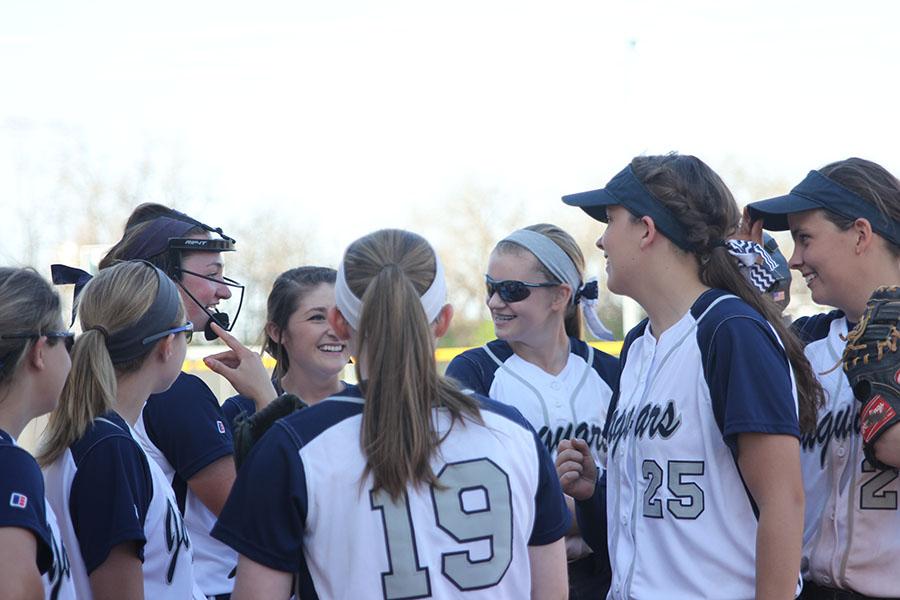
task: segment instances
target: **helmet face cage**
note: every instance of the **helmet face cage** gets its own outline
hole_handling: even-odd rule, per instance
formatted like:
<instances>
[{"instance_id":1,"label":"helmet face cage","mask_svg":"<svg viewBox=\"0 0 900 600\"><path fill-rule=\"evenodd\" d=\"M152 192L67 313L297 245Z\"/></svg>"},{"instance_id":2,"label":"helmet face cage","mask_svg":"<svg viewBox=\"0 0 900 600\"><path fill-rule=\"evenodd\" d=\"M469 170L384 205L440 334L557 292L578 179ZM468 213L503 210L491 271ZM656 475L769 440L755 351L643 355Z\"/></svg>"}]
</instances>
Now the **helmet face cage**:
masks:
<instances>
[{"instance_id":1,"label":"helmet face cage","mask_svg":"<svg viewBox=\"0 0 900 600\"><path fill-rule=\"evenodd\" d=\"M218 337L210 326L214 322L227 331L232 331L242 308L245 286L234 280L227 277L215 278L180 268L182 252L227 252L236 251L234 239L224 234L221 228L214 228L184 215L184 220L198 226L211 233L219 234L220 238L170 238L168 244L168 250L175 266L172 275L173 279L191 300L207 315L208 319L203 328L205 340L212 341ZM183 284L182 279L185 274L203 279L240 290L237 312L232 320L229 315L214 308L212 312L192 295Z\"/></svg>"}]
</instances>

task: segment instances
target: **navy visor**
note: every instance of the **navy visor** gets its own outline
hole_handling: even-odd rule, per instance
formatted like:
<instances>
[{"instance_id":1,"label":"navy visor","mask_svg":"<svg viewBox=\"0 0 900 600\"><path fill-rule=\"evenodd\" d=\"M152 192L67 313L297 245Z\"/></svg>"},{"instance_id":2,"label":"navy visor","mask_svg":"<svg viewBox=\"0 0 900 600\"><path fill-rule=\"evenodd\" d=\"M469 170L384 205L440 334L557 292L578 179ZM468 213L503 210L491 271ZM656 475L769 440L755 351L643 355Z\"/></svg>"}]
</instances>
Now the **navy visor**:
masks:
<instances>
[{"instance_id":1,"label":"navy visor","mask_svg":"<svg viewBox=\"0 0 900 600\"><path fill-rule=\"evenodd\" d=\"M877 207L850 190L835 182L817 171L813 170L796 186L786 195L755 202L748 205L750 217L753 221L762 219L764 228L773 231L790 230L787 215L810 210L823 209L851 220L862 218L867 219L875 232L894 243L900 245L900 226L880 212Z\"/></svg>"},{"instance_id":2,"label":"navy visor","mask_svg":"<svg viewBox=\"0 0 900 600\"><path fill-rule=\"evenodd\" d=\"M593 218L604 223L608 221L606 206L621 205L637 217L650 216L653 220L655 225L666 237L680 248L689 252L695 249L688 240L686 230L667 207L647 190L634 173L630 165L614 176L604 188L563 196L563 201L568 205L580 207Z\"/></svg>"}]
</instances>

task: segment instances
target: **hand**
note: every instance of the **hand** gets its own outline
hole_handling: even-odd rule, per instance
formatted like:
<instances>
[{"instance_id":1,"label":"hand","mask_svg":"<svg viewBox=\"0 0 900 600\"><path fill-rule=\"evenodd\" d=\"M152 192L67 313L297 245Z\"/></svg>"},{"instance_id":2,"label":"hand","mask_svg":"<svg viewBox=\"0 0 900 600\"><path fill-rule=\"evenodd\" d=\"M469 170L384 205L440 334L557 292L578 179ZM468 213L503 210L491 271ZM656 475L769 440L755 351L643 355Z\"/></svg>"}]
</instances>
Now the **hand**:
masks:
<instances>
[{"instance_id":1,"label":"hand","mask_svg":"<svg viewBox=\"0 0 900 600\"><path fill-rule=\"evenodd\" d=\"M225 377L237 392L254 400L258 411L262 409L277 396L269 375L262 362L261 356L243 345L236 338L220 327L217 323L213 322L210 327L229 348L229 350L203 358L205 364L213 371Z\"/></svg>"},{"instance_id":2,"label":"hand","mask_svg":"<svg viewBox=\"0 0 900 600\"><path fill-rule=\"evenodd\" d=\"M745 206L737 232L731 236L733 239L753 241L762 246L763 244L763 220L759 219L752 221L748 210Z\"/></svg>"},{"instance_id":3,"label":"hand","mask_svg":"<svg viewBox=\"0 0 900 600\"><path fill-rule=\"evenodd\" d=\"M557 448L556 469L563 491L577 500L582 501L591 498L594 493L598 474L597 467L591 454L587 442L577 437L570 440L561 440Z\"/></svg>"}]
</instances>

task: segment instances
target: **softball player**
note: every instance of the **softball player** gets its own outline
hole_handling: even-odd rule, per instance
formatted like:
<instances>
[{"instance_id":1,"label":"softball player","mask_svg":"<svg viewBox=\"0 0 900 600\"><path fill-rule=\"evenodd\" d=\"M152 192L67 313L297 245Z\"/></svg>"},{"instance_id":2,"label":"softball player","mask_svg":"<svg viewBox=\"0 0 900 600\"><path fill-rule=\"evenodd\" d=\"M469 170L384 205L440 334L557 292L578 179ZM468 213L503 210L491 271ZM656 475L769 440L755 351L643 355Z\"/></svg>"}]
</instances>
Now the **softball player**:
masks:
<instances>
[{"instance_id":1,"label":"softball player","mask_svg":"<svg viewBox=\"0 0 900 600\"><path fill-rule=\"evenodd\" d=\"M134 428L137 438L147 453L159 466L176 494L176 505L183 516L194 545L196 579L207 596L226 598L234 585L230 576L238 558L230 549L208 535L230 491L235 475L231 430L214 394L201 378L182 372L168 391L150 396ZM176 283L187 312L187 318L205 332L207 339L215 338L214 324L232 326L237 316L233 320L215 308L221 301L230 299L233 287L243 293L242 286L223 276L222 252L234 251L235 241L217 230L177 211L155 204L138 206L129 219L123 237L100 262L102 270L121 260L144 259L159 267ZM243 362L253 375L246 384L235 383L240 391L264 404L276 396L260 359ZM222 331L223 342L234 345L238 342Z\"/></svg>"},{"instance_id":2,"label":"softball player","mask_svg":"<svg viewBox=\"0 0 900 600\"><path fill-rule=\"evenodd\" d=\"M334 305L334 286L336 271L327 267L303 266L286 271L277 278L267 299L267 319L264 332L265 339L263 350L277 360L273 375L273 384L278 394L288 393L296 395L308 406L331 395L341 392L346 386L339 378L349 359L349 352L345 343L336 337L326 319L327 313ZM230 426L240 414L244 420L256 412L256 401L241 394L225 399L222 409Z\"/></svg>"},{"instance_id":3,"label":"softball player","mask_svg":"<svg viewBox=\"0 0 900 600\"><path fill-rule=\"evenodd\" d=\"M4 598L35 597L40 594L42 580L44 598L56 600L75 600L75 591L66 551L61 539L56 517L45 498L44 483L39 466L31 455L15 443L28 421L50 411L56 405L71 364L68 352L74 337L62 325L59 298L46 281L30 269L0 268L0 408L0 577Z\"/></svg>"},{"instance_id":4,"label":"softball player","mask_svg":"<svg viewBox=\"0 0 900 600\"><path fill-rule=\"evenodd\" d=\"M897 265L900 248L900 182L880 165L853 157L812 172L786 196L749 204L749 217L771 230L790 229L796 245L789 264L804 276L815 303L836 307L834 311L798 320L793 325L806 344L805 351L825 391L826 404L819 410L815 431L802 437L802 460L806 499L803 560L804 576L810 580L804 598L891 598L900 596L900 581L895 562L900 550L898 496L900 490L897 469L879 469L865 461L859 429L859 406L842 368L833 368L839 362L849 331L862 315L868 298L878 285L900 285L900 269ZM878 461L900 467L900 427L895 426L881 438L875 448Z\"/></svg>"},{"instance_id":5,"label":"softball player","mask_svg":"<svg viewBox=\"0 0 900 600\"><path fill-rule=\"evenodd\" d=\"M59 519L78 598L204 598L194 580L191 541L177 507L176 496L161 471L136 442L134 428L148 394L164 391L177 377L186 352L186 338L192 330L175 286L160 270L144 262L128 262L108 268L88 283L79 299L79 314L83 331L75 343L72 366L58 407L51 414L38 457L44 468L48 499Z\"/></svg>"},{"instance_id":6,"label":"softball player","mask_svg":"<svg viewBox=\"0 0 900 600\"><path fill-rule=\"evenodd\" d=\"M491 255L486 276L488 294L487 305L491 311L498 339L454 357L445 373L478 393L517 408L530 423L554 459L559 440L575 437L586 440L597 463L605 462L606 447L602 434L607 409L618 372L618 360L593 348L581 340L581 326L578 304L597 297L596 282L585 284L583 280L584 259L580 249L570 235L556 226L541 224L518 230L497 244ZM609 584L609 569L606 559L593 556L580 537L573 533L567 540L570 599L603 597Z\"/></svg>"},{"instance_id":7,"label":"softball player","mask_svg":"<svg viewBox=\"0 0 900 600\"><path fill-rule=\"evenodd\" d=\"M735 247L725 241L736 230L740 214L728 189L712 170L693 156L638 156L603 189L564 197L564 201L609 224L597 244L606 255L609 290L635 298L650 316L627 334L620 358L622 368L617 392L612 401L606 431L608 454L606 500L613 579L609 598L789 598L797 591L802 533L803 495L799 459L798 403L793 374L799 383L801 423L810 419L818 391L800 346L781 322L778 309L744 279L735 260ZM603 499L595 496L596 471L581 442L561 444L557 464L564 490L583 501L580 511L602 511Z\"/></svg>"},{"instance_id":8,"label":"softball player","mask_svg":"<svg viewBox=\"0 0 900 600\"><path fill-rule=\"evenodd\" d=\"M382 230L355 241L347 250L336 278L336 308L328 317L338 336L349 341L363 385L360 392L330 398L278 421L251 452L212 534L241 553L234 598L288 598L295 573L301 598L382 598L562 598L566 592L563 537L570 521L548 453L524 419L514 409L479 396L465 394L437 373L433 340L446 332L451 319L442 268L431 246L420 236L400 230Z\"/></svg>"}]
</instances>

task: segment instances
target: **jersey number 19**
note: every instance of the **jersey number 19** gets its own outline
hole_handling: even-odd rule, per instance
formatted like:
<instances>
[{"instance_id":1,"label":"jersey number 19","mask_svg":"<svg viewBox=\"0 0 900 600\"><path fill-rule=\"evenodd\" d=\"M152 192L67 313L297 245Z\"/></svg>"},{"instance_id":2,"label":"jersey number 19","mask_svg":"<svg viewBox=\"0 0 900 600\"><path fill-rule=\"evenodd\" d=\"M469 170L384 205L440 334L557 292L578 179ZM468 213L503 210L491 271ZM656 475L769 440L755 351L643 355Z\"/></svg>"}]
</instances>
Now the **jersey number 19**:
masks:
<instances>
[{"instance_id":1,"label":"jersey number 19","mask_svg":"<svg viewBox=\"0 0 900 600\"><path fill-rule=\"evenodd\" d=\"M465 543L488 540L490 547L490 557L483 560L472 560L468 551L442 553L441 573L460 590L466 591L492 587L500 582L512 561L512 510L509 478L503 470L487 458L446 464L437 475L440 487L431 487L431 494L436 525L456 542ZM382 573L382 584L385 600L395 600L431 597L430 567L420 565L407 494L393 501L385 490L370 491L371 509L381 511L390 571ZM483 494L485 502L482 508L467 511L463 504L463 495L467 492Z\"/></svg>"}]
</instances>

